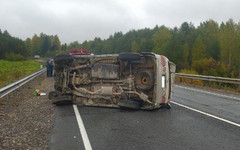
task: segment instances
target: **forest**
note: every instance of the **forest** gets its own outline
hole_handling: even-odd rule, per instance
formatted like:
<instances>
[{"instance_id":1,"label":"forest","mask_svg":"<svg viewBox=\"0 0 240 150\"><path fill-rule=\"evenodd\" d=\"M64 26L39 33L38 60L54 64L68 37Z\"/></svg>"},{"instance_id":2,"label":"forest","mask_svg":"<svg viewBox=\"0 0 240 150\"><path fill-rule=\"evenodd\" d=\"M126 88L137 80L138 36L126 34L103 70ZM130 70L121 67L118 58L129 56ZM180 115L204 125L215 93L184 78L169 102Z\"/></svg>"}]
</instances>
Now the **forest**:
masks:
<instances>
[{"instance_id":1,"label":"forest","mask_svg":"<svg viewBox=\"0 0 240 150\"><path fill-rule=\"evenodd\" d=\"M61 44L60 40L57 35L47 35L43 33L39 35L35 35L31 38L24 40L11 36L7 31L2 32L0 29L0 59L13 60L23 60L31 57L34 55L39 55L43 57L54 57L55 55L68 52L71 48L79 48L88 49L90 53L99 54L105 54L127 52L153 52L159 54L164 55L177 65L177 71L186 73L188 72L197 74L217 76L237 78L240 77L240 23L235 23L231 18L227 22L223 22L220 24L213 20L207 20L196 27L191 23L185 22L179 27L170 28L163 25L161 26L155 26L153 29L147 28L136 30L131 30L127 33L117 32L105 39L103 39L96 37L92 40L81 42L75 41L68 44Z\"/></svg>"}]
</instances>

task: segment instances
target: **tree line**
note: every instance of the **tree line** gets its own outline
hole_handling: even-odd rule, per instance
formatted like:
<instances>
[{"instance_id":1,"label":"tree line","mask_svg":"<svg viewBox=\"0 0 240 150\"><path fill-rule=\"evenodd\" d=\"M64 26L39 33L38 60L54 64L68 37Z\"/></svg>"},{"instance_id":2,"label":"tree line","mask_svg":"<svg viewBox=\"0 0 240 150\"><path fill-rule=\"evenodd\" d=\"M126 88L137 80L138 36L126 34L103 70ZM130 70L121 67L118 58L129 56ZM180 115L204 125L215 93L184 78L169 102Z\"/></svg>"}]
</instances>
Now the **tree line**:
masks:
<instances>
[{"instance_id":1,"label":"tree line","mask_svg":"<svg viewBox=\"0 0 240 150\"><path fill-rule=\"evenodd\" d=\"M191 23L184 22L179 28L169 28L165 26L157 26L152 29L147 28L139 30L132 30L124 34L120 32L115 33L107 39L96 38L92 41L85 41L80 44L76 42L71 43L67 46L74 47L85 48L96 54L109 53L117 53L129 51L136 52L152 52L166 56L177 65L177 72L182 71L191 70L190 72L206 75L229 77L240 77L240 24L235 23L231 18L229 21L219 24L213 20L208 20L201 23L197 28Z\"/></svg>"},{"instance_id":2,"label":"tree line","mask_svg":"<svg viewBox=\"0 0 240 150\"><path fill-rule=\"evenodd\" d=\"M53 57L57 54L69 52L68 51L73 48L81 48L88 49L91 53L98 54L103 54L127 52L131 51L134 52L152 52L166 56L177 65L177 71L191 70L199 74L228 77L240 77L240 24L234 22L231 18L229 21L219 24L213 20L208 20L201 23L197 28L191 23L185 22L179 27L170 28L165 26L156 26L152 29L148 28L137 30L132 30L124 34L121 32L117 32L105 39L97 37L92 40L79 43L77 40L68 44L61 44L61 43L57 35L51 36L42 33L38 35L35 34L32 38L28 38L24 41L20 39L13 37L6 31L2 32L0 31L0 59L7 59L16 55L20 58L29 57L34 55L49 56Z\"/></svg>"},{"instance_id":3,"label":"tree line","mask_svg":"<svg viewBox=\"0 0 240 150\"><path fill-rule=\"evenodd\" d=\"M35 35L31 38L27 38L26 40L22 40L18 38L14 37L11 36L6 29L3 33L0 29L0 59L13 60L24 60L35 55L38 55L48 57L54 56L58 54L62 53L62 48L63 50L64 46L63 44L62 46L58 36L56 35L47 35L43 33L39 35L33 34Z\"/></svg>"}]
</instances>

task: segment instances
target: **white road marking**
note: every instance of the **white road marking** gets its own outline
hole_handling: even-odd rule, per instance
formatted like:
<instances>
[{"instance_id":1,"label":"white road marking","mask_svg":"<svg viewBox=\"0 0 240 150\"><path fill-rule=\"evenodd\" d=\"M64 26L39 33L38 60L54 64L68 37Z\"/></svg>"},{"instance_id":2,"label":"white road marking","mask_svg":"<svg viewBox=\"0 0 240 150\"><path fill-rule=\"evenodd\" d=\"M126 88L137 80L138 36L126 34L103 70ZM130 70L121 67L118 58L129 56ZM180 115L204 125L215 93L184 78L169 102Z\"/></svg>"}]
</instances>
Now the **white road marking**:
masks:
<instances>
[{"instance_id":1,"label":"white road marking","mask_svg":"<svg viewBox=\"0 0 240 150\"><path fill-rule=\"evenodd\" d=\"M240 98L239 97L229 96L221 94L210 92L202 90L200 90L192 88L181 86L177 85L173 85L176 87L189 90L203 93L211 95L223 97L223 98L234 99L240 101Z\"/></svg>"},{"instance_id":2,"label":"white road marking","mask_svg":"<svg viewBox=\"0 0 240 150\"><path fill-rule=\"evenodd\" d=\"M82 120L80 114L76 105L73 105L73 107L76 117L80 131L83 141L85 148L85 150L92 150L92 149L87 133Z\"/></svg>"},{"instance_id":3,"label":"white road marking","mask_svg":"<svg viewBox=\"0 0 240 150\"><path fill-rule=\"evenodd\" d=\"M172 103L185 108L191 110L202 114L208 116L219 120L230 124L234 125L238 127L240 127L240 124L234 122L221 118L214 115L209 114L205 112L192 108L182 104L176 103L178 102L171 101L171 103Z\"/></svg>"}]
</instances>

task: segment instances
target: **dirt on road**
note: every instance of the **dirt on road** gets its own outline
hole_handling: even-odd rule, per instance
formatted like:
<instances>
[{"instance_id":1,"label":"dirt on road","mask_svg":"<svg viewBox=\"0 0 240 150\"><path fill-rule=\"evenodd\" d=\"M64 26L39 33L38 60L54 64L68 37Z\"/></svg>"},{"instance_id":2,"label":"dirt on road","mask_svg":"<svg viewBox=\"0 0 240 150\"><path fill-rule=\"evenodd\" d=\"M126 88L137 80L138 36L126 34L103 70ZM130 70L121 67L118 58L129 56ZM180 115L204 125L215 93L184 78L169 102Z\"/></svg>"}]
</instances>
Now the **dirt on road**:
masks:
<instances>
[{"instance_id":1,"label":"dirt on road","mask_svg":"<svg viewBox=\"0 0 240 150\"><path fill-rule=\"evenodd\" d=\"M53 89L54 82L53 78L47 78L45 73L40 76L32 80L9 95L8 101L5 96L4 98L0 99L0 149L6 150L9 149L23 150L32 149L48 149L48 142L51 131L52 125L52 120L54 112L54 107L48 99L47 95L41 96L35 96L34 91L38 89L43 93L47 93Z\"/></svg>"}]
</instances>

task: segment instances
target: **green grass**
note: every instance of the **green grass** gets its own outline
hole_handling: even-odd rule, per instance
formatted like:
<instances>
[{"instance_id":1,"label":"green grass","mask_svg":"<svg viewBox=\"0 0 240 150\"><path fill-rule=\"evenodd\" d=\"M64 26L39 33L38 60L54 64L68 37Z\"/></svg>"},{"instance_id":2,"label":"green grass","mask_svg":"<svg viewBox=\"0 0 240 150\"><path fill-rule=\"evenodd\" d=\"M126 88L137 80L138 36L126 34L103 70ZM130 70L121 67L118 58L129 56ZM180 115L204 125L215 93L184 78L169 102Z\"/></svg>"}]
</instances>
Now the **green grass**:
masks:
<instances>
[{"instance_id":1,"label":"green grass","mask_svg":"<svg viewBox=\"0 0 240 150\"><path fill-rule=\"evenodd\" d=\"M4 84L9 84L17 80L33 73L39 70L40 70L40 65L41 65L45 66L43 64L32 60L24 61L12 61L0 60L0 87L2 87L6 85Z\"/></svg>"}]
</instances>

